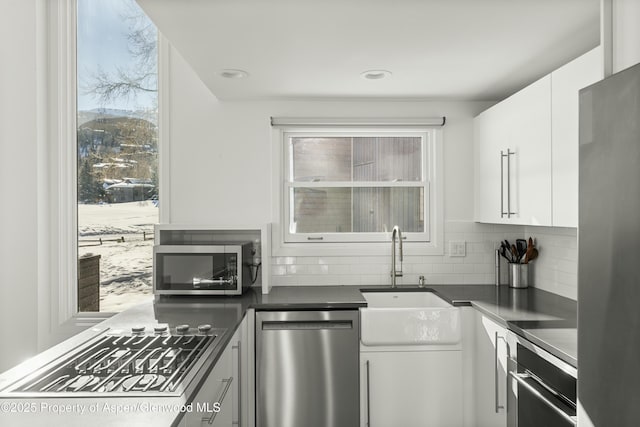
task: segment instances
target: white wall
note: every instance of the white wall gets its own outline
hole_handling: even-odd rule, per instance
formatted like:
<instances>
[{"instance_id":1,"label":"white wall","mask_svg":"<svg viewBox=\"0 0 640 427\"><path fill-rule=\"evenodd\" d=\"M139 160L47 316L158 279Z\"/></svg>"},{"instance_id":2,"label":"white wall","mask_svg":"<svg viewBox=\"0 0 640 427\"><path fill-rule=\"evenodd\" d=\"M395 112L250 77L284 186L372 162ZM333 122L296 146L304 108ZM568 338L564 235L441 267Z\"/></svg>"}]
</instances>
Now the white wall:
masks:
<instances>
[{"instance_id":1,"label":"white wall","mask_svg":"<svg viewBox=\"0 0 640 427\"><path fill-rule=\"evenodd\" d=\"M613 72L617 72L627 68L640 62L640 1L636 0L612 0L612 50Z\"/></svg>"},{"instance_id":2,"label":"white wall","mask_svg":"<svg viewBox=\"0 0 640 427\"><path fill-rule=\"evenodd\" d=\"M184 222L265 222L270 220L271 138L270 116L368 116L372 117L447 116L447 124L444 129L445 162L445 217L450 220L471 220L473 206L472 117L491 104L480 102L328 101L319 100L305 101L245 101L221 102L216 99L176 51L172 49L171 56L171 221L175 223ZM242 81L229 80L229 84L242 84Z\"/></svg>"},{"instance_id":3,"label":"white wall","mask_svg":"<svg viewBox=\"0 0 640 427\"><path fill-rule=\"evenodd\" d=\"M37 282L38 248L37 196L38 191L37 136L38 123L37 112L37 49L36 14L37 0L11 0L3 2L3 11L0 15L0 54L2 64L0 68L0 339L2 343L0 354L0 372L37 352L38 308Z\"/></svg>"},{"instance_id":4,"label":"white wall","mask_svg":"<svg viewBox=\"0 0 640 427\"><path fill-rule=\"evenodd\" d=\"M272 222L272 203L278 203L271 197L271 137L270 116L447 116L447 124L444 129L445 165L445 256L405 256L403 284L416 284L419 276L424 275L430 284L494 284L494 247L499 240L536 237L541 255L532 266L532 279L535 287L575 299L577 292L577 254L576 229L506 226L473 223L473 199L472 118L490 104L477 102L345 101L308 100L304 101L218 101L176 51L171 50L170 73L171 87L171 192L170 215L172 223L230 225L234 224ZM273 256L272 261L272 285L344 285L387 284L390 267L390 256ZM465 257L449 257L447 253L449 240L467 241ZM242 84L242 81L230 81L229 84Z\"/></svg>"},{"instance_id":5,"label":"white wall","mask_svg":"<svg viewBox=\"0 0 640 427\"><path fill-rule=\"evenodd\" d=\"M378 117L447 116L447 123L444 129L444 198L445 240L467 240L468 257L452 258L447 256L407 257L404 283L416 283L419 275L424 273L429 283L493 283L493 246L503 237L520 237L523 228L515 227L500 228L494 226L473 224L473 181L472 118L491 104L482 102L322 100L288 101L218 101L176 51L171 50L170 87L171 166L170 173L170 223L228 225L272 222L272 203L278 203L272 196L271 179L272 175L271 116L329 116ZM274 257L273 261L273 284L340 284L387 283L390 257ZM243 84L232 79L228 84Z\"/></svg>"}]
</instances>

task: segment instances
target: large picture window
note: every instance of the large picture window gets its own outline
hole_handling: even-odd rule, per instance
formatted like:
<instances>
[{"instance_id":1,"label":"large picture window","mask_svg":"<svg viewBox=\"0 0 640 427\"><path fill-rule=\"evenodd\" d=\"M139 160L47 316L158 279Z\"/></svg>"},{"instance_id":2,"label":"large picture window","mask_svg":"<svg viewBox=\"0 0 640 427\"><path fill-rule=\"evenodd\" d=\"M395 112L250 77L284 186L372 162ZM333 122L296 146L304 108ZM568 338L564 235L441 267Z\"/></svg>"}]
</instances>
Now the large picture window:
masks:
<instances>
[{"instance_id":1,"label":"large picture window","mask_svg":"<svg viewBox=\"0 0 640 427\"><path fill-rule=\"evenodd\" d=\"M77 0L77 57L77 186L78 268L77 311L119 312L152 296L152 263L153 225L158 222L158 52L158 35L155 27L134 0Z\"/></svg>"},{"instance_id":2,"label":"large picture window","mask_svg":"<svg viewBox=\"0 0 640 427\"><path fill-rule=\"evenodd\" d=\"M284 132L285 172L283 193L284 231L285 242L371 242L388 240L388 234L395 225L399 226L407 240L430 241L430 196L432 176L430 169L434 146L434 133L430 130L421 131L377 129L366 129L358 131L325 131L319 132L299 130Z\"/></svg>"}]
</instances>

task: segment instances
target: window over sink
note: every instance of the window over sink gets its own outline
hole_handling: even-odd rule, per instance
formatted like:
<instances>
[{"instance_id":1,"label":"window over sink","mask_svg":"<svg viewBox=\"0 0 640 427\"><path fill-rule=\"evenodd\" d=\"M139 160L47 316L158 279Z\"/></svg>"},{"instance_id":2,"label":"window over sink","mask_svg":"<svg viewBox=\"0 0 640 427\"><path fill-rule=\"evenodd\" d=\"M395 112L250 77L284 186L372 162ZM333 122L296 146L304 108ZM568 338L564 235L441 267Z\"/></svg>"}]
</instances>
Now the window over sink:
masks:
<instances>
[{"instance_id":1,"label":"window over sink","mask_svg":"<svg viewBox=\"0 0 640 427\"><path fill-rule=\"evenodd\" d=\"M408 128L367 126L353 129L336 128L308 129L298 127L282 130L283 163L282 180L282 226L284 243L331 243L386 242L394 225L399 225L406 241L431 242L435 224L434 208L437 189L436 168L439 131L434 128Z\"/></svg>"}]
</instances>

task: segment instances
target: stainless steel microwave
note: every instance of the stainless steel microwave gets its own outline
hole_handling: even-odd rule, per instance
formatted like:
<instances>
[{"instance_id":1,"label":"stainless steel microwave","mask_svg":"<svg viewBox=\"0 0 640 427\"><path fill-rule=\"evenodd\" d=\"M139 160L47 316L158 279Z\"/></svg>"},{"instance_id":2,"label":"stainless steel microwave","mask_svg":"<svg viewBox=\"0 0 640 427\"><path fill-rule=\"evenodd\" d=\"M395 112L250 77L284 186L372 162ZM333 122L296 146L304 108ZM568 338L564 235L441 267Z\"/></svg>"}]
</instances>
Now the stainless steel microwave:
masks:
<instances>
[{"instance_id":1,"label":"stainless steel microwave","mask_svg":"<svg viewBox=\"0 0 640 427\"><path fill-rule=\"evenodd\" d=\"M250 269L253 247L251 242L241 243L234 242L204 245L159 245L154 247L154 267L153 286L155 294L168 295L240 295L251 285L251 276Z\"/></svg>"}]
</instances>

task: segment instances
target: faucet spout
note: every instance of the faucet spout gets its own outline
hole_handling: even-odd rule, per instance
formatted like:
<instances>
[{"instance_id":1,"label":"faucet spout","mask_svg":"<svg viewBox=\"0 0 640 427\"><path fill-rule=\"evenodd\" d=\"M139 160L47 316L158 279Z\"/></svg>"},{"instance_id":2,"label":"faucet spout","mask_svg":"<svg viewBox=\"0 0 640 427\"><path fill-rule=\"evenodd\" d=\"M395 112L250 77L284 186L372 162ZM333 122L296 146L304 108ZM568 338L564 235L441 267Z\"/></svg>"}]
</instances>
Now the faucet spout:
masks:
<instances>
[{"instance_id":1,"label":"faucet spout","mask_svg":"<svg viewBox=\"0 0 640 427\"><path fill-rule=\"evenodd\" d=\"M402 235L400 228L397 225L393 227L391 239L392 246L391 257L392 257L391 264L391 287L394 288L396 287L396 277L402 277L403 273L402 272L403 250ZM400 261L400 267L399 271L396 267L396 235L398 240L399 255Z\"/></svg>"}]
</instances>

